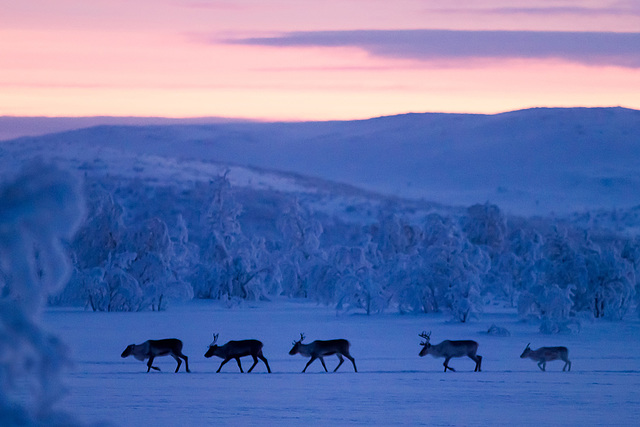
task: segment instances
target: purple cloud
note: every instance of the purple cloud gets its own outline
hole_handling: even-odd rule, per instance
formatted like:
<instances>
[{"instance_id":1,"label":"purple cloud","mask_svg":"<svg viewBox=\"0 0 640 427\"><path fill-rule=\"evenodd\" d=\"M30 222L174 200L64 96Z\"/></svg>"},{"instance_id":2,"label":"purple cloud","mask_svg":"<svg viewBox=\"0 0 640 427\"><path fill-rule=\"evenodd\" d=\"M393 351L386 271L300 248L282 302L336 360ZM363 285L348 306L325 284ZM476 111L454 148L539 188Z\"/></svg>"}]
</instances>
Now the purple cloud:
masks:
<instances>
[{"instance_id":1,"label":"purple cloud","mask_svg":"<svg viewBox=\"0 0 640 427\"><path fill-rule=\"evenodd\" d=\"M640 33L584 32L495 31L410 30L356 30L352 31L326 31L292 32L273 37L261 37L226 40L225 43L236 44L281 47L355 47L360 48L375 56L421 60L522 58L531 59L560 59L590 65L610 65L634 68L640 68Z\"/></svg>"}]
</instances>

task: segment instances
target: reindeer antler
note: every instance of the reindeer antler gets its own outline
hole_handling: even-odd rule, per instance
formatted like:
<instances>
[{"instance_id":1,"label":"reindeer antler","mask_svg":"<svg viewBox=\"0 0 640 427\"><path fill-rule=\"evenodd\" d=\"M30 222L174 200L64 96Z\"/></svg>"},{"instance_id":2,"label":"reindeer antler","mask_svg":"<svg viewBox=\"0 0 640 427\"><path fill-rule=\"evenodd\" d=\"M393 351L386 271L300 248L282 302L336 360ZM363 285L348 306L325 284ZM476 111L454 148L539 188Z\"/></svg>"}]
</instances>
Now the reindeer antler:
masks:
<instances>
[{"instance_id":1,"label":"reindeer antler","mask_svg":"<svg viewBox=\"0 0 640 427\"><path fill-rule=\"evenodd\" d=\"M426 340L420 343L420 345L424 345L422 346L429 344L430 340L431 330L427 335L426 331L424 331L418 335Z\"/></svg>"},{"instance_id":2,"label":"reindeer antler","mask_svg":"<svg viewBox=\"0 0 640 427\"><path fill-rule=\"evenodd\" d=\"M301 343L304 339L305 337L303 333L300 333L300 339L299 341L293 340L292 344L294 345L299 342Z\"/></svg>"},{"instance_id":3,"label":"reindeer antler","mask_svg":"<svg viewBox=\"0 0 640 427\"><path fill-rule=\"evenodd\" d=\"M214 333L213 336L213 342L209 345L211 346L215 345L218 339L219 333Z\"/></svg>"}]
</instances>

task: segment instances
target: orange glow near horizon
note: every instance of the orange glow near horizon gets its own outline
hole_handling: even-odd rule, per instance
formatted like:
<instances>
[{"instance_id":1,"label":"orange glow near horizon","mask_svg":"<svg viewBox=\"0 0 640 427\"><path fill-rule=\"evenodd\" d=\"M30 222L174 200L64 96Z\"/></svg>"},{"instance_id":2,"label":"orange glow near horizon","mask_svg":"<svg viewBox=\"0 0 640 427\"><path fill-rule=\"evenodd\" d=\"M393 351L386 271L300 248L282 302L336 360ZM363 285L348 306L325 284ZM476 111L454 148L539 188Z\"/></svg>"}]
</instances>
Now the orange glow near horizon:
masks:
<instances>
[{"instance_id":1,"label":"orange glow near horizon","mask_svg":"<svg viewBox=\"0 0 640 427\"><path fill-rule=\"evenodd\" d=\"M257 1L196 1L178 0L129 2L98 0L88 3L77 0L0 2L0 115L27 116L95 116L230 117L269 120L345 120L411 112L495 113L530 107L617 106L640 109L640 66L601 63L583 64L564 58L429 58L378 54L374 47L301 45L295 46L225 43L224 39L271 37L293 31L392 30L438 29L468 30L637 32L640 28L640 9L621 10L605 1L564 1L564 7L555 12L542 1L474 0L456 10L440 8L441 2L402 0L390 11L385 2L355 0L320 3L284 0L273 2L269 8ZM638 51L631 50L629 62L638 61Z\"/></svg>"}]
</instances>

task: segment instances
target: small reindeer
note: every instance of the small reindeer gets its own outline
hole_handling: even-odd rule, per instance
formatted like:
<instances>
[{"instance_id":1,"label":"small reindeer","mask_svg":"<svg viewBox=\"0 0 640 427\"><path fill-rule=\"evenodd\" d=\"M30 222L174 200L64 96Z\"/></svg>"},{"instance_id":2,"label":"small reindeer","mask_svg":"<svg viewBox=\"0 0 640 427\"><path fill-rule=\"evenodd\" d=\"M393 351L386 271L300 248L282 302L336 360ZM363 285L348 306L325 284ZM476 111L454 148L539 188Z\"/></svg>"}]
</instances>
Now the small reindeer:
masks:
<instances>
[{"instance_id":1,"label":"small reindeer","mask_svg":"<svg viewBox=\"0 0 640 427\"><path fill-rule=\"evenodd\" d=\"M537 362L538 367L543 371L546 371L546 362L560 359L565 362L565 364L562 370L570 371L571 367L571 362L568 357L568 350L565 346L551 347L542 347L532 351L529 343L519 358L529 358Z\"/></svg>"},{"instance_id":2,"label":"small reindeer","mask_svg":"<svg viewBox=\"0 0 640 427\"><path fill-rule=\"evenodd\" d=\"M216 345L219 334L213 334L214 339L204 356L207 358L214 356L224 359L216 372L219 373L225 364L232 359L235 359L241 372L244 372L242 368L240 358L246 356L252 356L254 363L248 371L250 373L258 363L258 359L262 360L266 366L269 373L271 372L267 359L262 354L263 343L253 339L237 341L228 341L225 345L221 346Z\"/></svg>"},{"instance_id":3,"label":"small reindeer","mask_svg":"<svg viewBox=\"0 0 640 427\"><path fill-rule=\"evenodd\" d=\"M160 368L153 366L154 357L170 355L176 360L177 364L175 372L177 373L181 365L181 357L185 362L186 372L190 372L188 365L188 357L182 353L183 342L179 339L171 338L172 339L152 340L148 340L141 344L132 344L126 347L121 355L122 359L132 355L138 360L143 361L148 358L149 360L147 364L148 368L147 373L152 369L160 371Z\"/></svg>"},{"instance_id":4,"label":"small reindeer","mask_svg":"<svg viewBox=\"0 0 640 427\"><path fill-rule=\"evenodd\" d=\"M324 340L316 340L309 344L301 344L304 339L304 334L301 333L298 341L293 341L293 347L288 354L293 355L298 353L306 357L311 357L302 372L304 373L311 363L319 358L325 371L328 372L323 357L331 355L337 355L339 362L333 372L337 371L339 367L343 364L344 360L343 356L349 359L352 363L354 367L354 371L357 372L356 364L354 358L349 354L350 342L344 339Z\"/></svg>"},{"instance_id":5,"label":"small reindeer","mask_svg":"<svg viewBox=\"0 0 640 427\"><path fill-rule=\"evenodd\" d=\"M482 356L476 354L478 347L478 343L471 340L464 340L454 341L446 340L436 345L430 345L430 338L431 332L427 334L424 330L419 336L425 339L419 344L423 346L423 349L419 352L419 356L422 357L429 354L436 358L443 357L445 358L444 364L444 373L448 369L455 372L455 369L448 366L449 359L456 357L462 357L467 356L476 362L475 372L481 371Z\"/></svg>"}]
</instances>

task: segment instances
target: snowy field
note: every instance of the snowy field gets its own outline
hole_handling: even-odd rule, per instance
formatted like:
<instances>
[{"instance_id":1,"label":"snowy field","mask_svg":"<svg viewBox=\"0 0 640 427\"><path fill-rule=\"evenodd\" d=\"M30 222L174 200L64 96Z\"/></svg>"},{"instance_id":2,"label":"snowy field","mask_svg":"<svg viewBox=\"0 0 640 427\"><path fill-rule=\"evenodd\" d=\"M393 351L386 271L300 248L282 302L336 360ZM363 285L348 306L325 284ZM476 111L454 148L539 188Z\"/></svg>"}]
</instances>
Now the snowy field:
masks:
<instances>
[{"instance_id":1,"label":"snowy field","mask_svg":"<svg viewBox=\"0 0 640 427\"><path fill-rule=\"evenodd\" d=\"M199 301L172 307L166 312L96 313L72 309L48 309L42 322L70 345L75 364L66 379L69 392L58 406L88 422L106 422L115 425L331 425L609 425L636 425L640 412L640 322L636 316L625 322L584 322L581 334L548 336L538 334L538 325L520 322L515 313L504 310L484 314L482 320L465 324L453 323L441 315L337 315L333 309L305 302L250 303L230 309L219 303ZM318 360L304 374L300 373L307 359L288 355L292 340L297 339L302 331L308 340L347 337L360 372L355 373L347 360L337 373L324 373ZM220 333L220 343L233 339L257 338L265 342L264 351L273 372L269 375L261 361L251 374L240 374L233 360L216 375L221 359L203 357L214 331ZM146 364L131 358L123 359L119 356L128 344L166 337L182 338L192 373L174 373L175 363L169 356L155 359L162 372L146 373ZM473 339L479 342L479 354L483 356L483 372L474 374L471 359L453 359L449 364L459 371L442 373L442 359L419 358L420 331L431 330L434 344L443 339ZM518 358L528 341L534 349L539 346L567 345L573 365L571 372L562 372L562 361L548 362L547 372L541 372L533 361ZM486 331L492 323L510 330L510 337L489 336ZM338 361L333 355L326 360L330 372ZM245 371L251 366L249 358L242 358Z\"/></svg>"}]
</instances>

